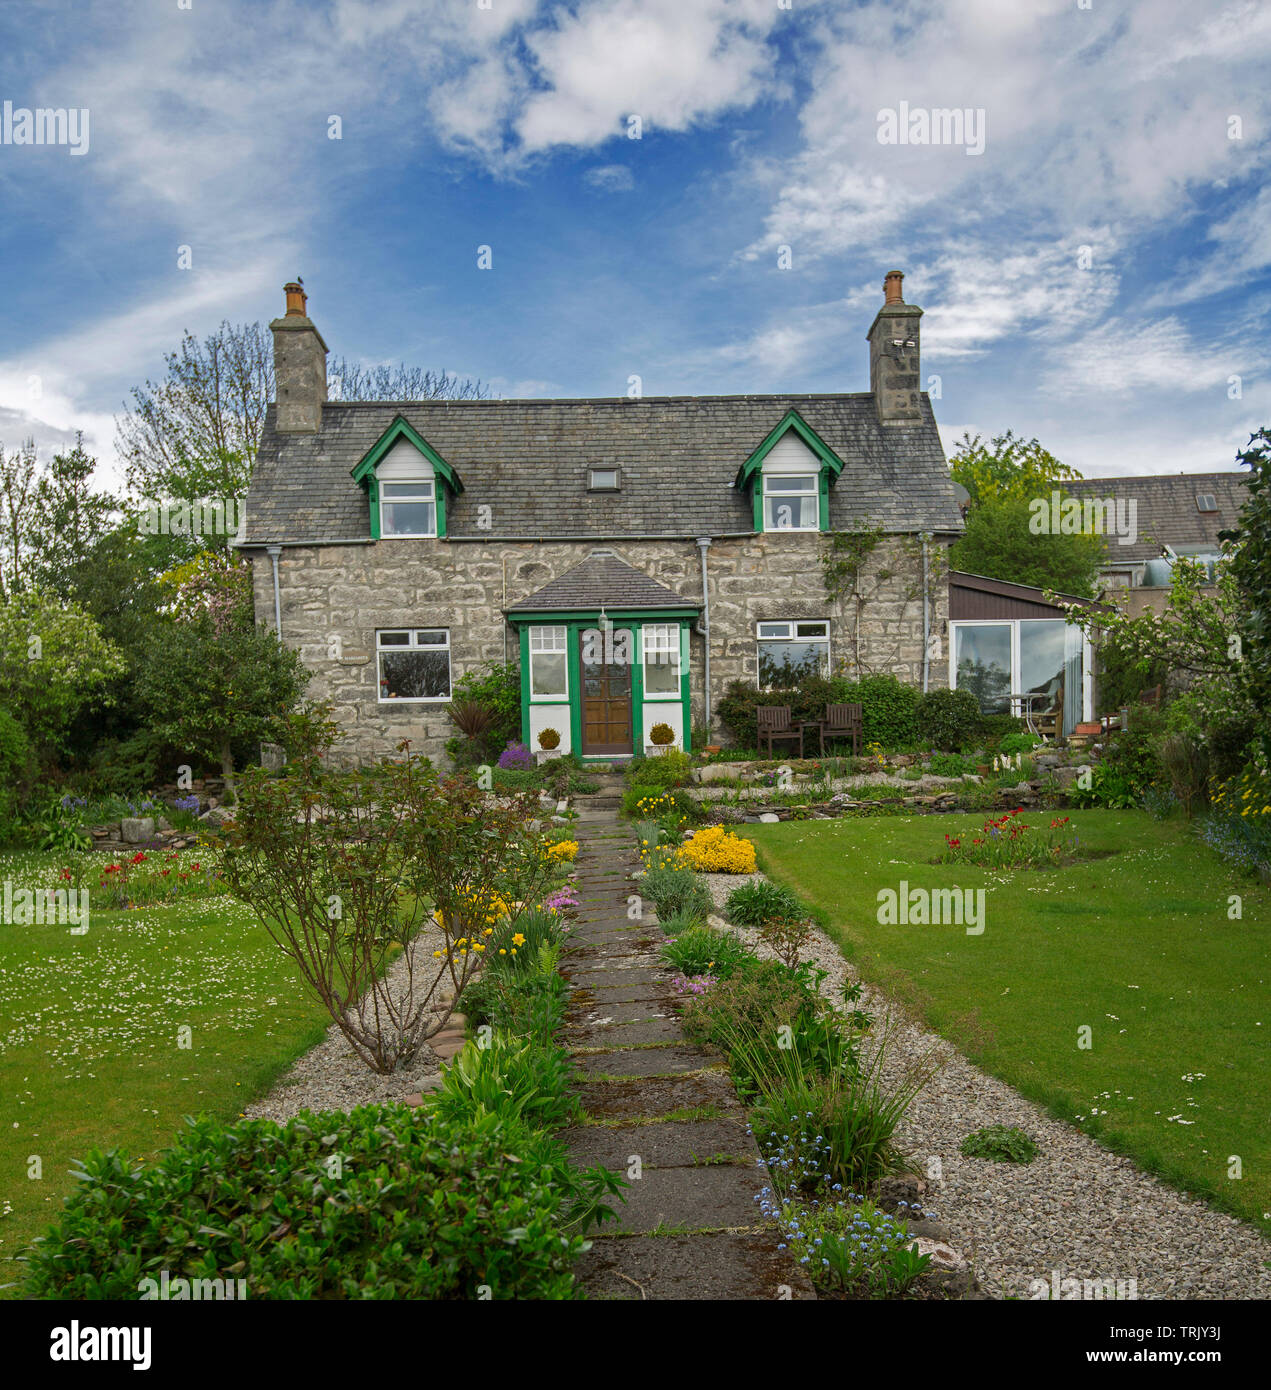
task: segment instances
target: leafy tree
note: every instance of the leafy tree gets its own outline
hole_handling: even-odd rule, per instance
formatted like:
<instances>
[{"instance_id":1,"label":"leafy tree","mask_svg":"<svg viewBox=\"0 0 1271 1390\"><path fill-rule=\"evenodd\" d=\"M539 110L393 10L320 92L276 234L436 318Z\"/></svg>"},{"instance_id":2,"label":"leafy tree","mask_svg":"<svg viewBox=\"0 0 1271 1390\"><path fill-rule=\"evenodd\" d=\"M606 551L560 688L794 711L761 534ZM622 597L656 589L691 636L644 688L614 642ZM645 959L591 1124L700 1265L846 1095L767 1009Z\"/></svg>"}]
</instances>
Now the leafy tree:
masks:
<instances>
[{"instance_id":1,"label":"leafy tree","mask_svg":"<svg viewBox=\"0 0 1271 1390\"><path fill-rule=\"evenodd\" d=\"M1271 762L1271 430L1265 427L1252 434L1248 448L1237 456L1240 462L1251 470L1248 496L1240 511L1237 530L1223 536L1235 546L1231 562L1232 580L1243 601L1237 617L1237 634L1241 640L1241 654L1249 701L1255 716L1265 759Z\"/></svg>"},{"instance_id":2,"label":"leafy tree","mask_svg":"<svg viewBox=\"0 0 1271 1390\"><path fill-rule=\"evenodd\" d=\"M81 608L38 590L25 590L0 605L0 702L16 716L45 757L57 752L60 734L81 710L104 698L111 680L126 668L119 650L103 638L95 620Z\"/></svg>"},{"instance_id":3,"label":"leafy tree","mask_svg":"<svg viewBox=\"0 0 1271 1390\"><path fill-rule=\"evenodd\" d=\"M295 707L309 679L298 652L280 643L272 630L256 627L252 617L249 568L242 564L225 564L214 558L170 577L172 622L148 657L138 676L138 694L152 732L199 756L218 760L229 789L233 790L235 743L271 741L281 734L284 719Z\"/></svg>"},{"instance_id":4,"label":"leafy tree","mask_svg":"<svg viewBox=\"0 0 1271 1390\"><path fill-rule=\"evenodd\" d=\"M953 479L967 489L973 507L988 501L1027 498L1047 492L1066 481L1079 480L1080 475L1044 448L1036 438L1026 441L1009 431L985 443L978 434L972 437L967 431L958 442L950 466Z\"/></svg>"},{"instance_id":5,"label":"leafy tree","mask_svg":"<svg viewBox=\"0 0 1271 1390\"><path fill-rule=\"evenodd\" d=\"M1101 537L1081 534L1033 534L1029 526L1032 514L1028 499L1010 497L1003 499L993 498L968 510L965 532L951 548L950 562L954 569L1016 583L1051 589L1077 597L1092 598L1096 595L1098 570L1105 551Z\"/></svg>"},{"instance_id":6,"label":"leafy tree","mask_svg":"<svg viewBox=\"0 0 1271 1390\"><path fill-rule=\"evenodd\" d=\"M30 531L33 509L32 504L38 477L34 440L28 440L20 449L8 455L0 444L0 602L21 589L31 548Z\"/></svg>"},{"instance_id":7,"label":"leafy tree","mask_svg":"<svg viewBox=\"0 0 1271 1390\"><path fill-rule=\"evenodd\" d=\"M1082 534L1035 534L1029 525L1033 517L1030 502L1046 497L1080 475L1050 454L1035 438L1025 441L1010 431L987 442L964 433L950 464L953 479L967 489L969 501L964 535L950 548L950 566L963 571L1087 598L1096 596L1098 571L1106 548L1101 536Z\"/></svg>"}]
</instances>

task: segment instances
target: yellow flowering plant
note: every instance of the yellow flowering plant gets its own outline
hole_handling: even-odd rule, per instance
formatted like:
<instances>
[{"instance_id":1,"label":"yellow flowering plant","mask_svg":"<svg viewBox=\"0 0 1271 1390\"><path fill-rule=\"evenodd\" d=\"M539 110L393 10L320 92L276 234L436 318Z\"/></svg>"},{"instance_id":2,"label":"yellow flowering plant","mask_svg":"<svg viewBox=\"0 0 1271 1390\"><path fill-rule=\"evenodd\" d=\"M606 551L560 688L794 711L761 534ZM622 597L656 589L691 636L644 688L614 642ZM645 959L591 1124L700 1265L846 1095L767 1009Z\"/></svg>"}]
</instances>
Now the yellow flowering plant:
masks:
<instances>
[{"instance_id":1,"label":"yellow flowering plant","mask_svg":"<svg viewBox=\"0 0 1271 1390\"><path fill-rule=\"evenodd\" d=\"M752 842L737 835L720 824L700 829L674 853L675 864L701 872L712 873L750 874L757 872L755 849Z\"/></svg>"}]
</instances>

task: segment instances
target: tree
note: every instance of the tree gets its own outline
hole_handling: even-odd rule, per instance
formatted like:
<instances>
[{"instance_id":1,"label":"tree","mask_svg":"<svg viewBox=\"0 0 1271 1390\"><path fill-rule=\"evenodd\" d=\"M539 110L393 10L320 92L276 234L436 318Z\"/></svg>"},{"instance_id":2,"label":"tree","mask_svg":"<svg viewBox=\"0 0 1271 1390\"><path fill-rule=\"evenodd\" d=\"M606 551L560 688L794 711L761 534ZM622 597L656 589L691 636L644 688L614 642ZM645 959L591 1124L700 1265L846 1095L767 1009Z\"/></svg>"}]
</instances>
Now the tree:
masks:
<instances>
[{"instance_id":1,"label":"tree","mask_svg":"<svg viewBox=\"0 0 1271 1390\"><path fill-rule=\"evenodd\" d=\"M1010 498L1006 500L992 499L968 510L965 532L950 549L950 564L956 569L993 578L1048 589L1079 597L1096 597L1098 571L1105 552L1101 537L1081 534L1032 534L1029 524L1032 514L1027 498Z\"/></svg>"},{"instance_id":2,"label":"tree","mask_svg":"<svg viewBox=\"0 0 1271 1390\"><path fill-rule=\"evenodd\" d=\"M60 734L82 709L105 697L110 681L125 670L126 663L117 649L103 638L96 622L82 609L35 589L16 593L0 606L0 703L16 716L45 757L56 751Z\"/></svg>"},{"instance_id":3,"label":"tree","mask_svg":"<svg viewBox=\"0 0 1271 1390\"><path fill-rule=\"evenodd\" d=\"M127 459L129 486L145 497L198 497L241 498L245 494L255 460L267 405L275 396L272 344L268 329L261 323L234 325L224 322L203 341L187 331L177 352L166 354L167 377L132 389L132 405L116 422L120 451Z\"/></svg>"},{"instance_id":4,"label":"tree","mask_svg":"<svg viewBox=\"0 0 1271 1390\"><path fill-rule=\"evenodd\" d=\"M965 534L950 548L949 563L956 569L1002 580L1055 590L1078 597L1095 598L1098 572L1105 554L1105 543L1100 535L1034 533L1032 502L1049 495L1080 475L1050 454L1035 438L1026 442L1009 431L986 444L977 436L964 435L951 461L951 476L969 492Z\"/></svg>"},{"instance_id":5,"label":"tree","mask_svg":"<svg viewBox=\"0 0 1271 1390\"><path fill-rule=\"evenodd\" d=\"M1047 492L1066 481L1079 480L1080 475L1044 448L1036 438L1026 441L1009 430L1003 435L995 436L987 445L978 435L972 436L966 431L958 442L950 466L953 479L968 490L972 507L994 499L1027 498Z\"/></svg>"},{"instance_id":6,"label":"tree","mask_svg":"<svg viewBox=\"0 0 1271 1390\"><path fill-rule=\"evenodd\" d=\"M272 741L280 735L284 719L296 705L309 679L298 652L280 643L272 630L256 627L252 618L249 567L212 558L192 574L181 572L169 586L171 621L138 673L138 695L146 711L148 726L157 734L199 756L218 760L231 795L234 787L234 744L244 742Z\"/></svg>"},{"instance_id":7,"label":"tree","mask_svg":"<svg viewBox=\"0 0 1271 1390\"><path fill-rule=\"evenodd\" d=\"M132 402L116 421L120 452L128 459L128 484L144 498L244 498L255 462L267 407L276 398L271 335L265 323L231 324L226 321L203 340L187 331L178 350L166 355L166 376L159 382L148 380L131 391ZM365 368L340 357L332 362L328 374L333 399L352 400L486 399L490 394L482 382L400 364Z\"/></svg>"},{"instance_id":8,"label":"tree","mask_svg":"<svg viewBox=\"0 0 1271 1390\"><path fill-rule=\"evenodd\" d=\"M1265 427L1252 434L1248 448L1237 456L1240 462L1251 470L1248 496L1240 511L1237 529L1222 536L1233 545L1230 574L1243 602L1235 622L1249 699L1257 725L1264 758L1271 764L1271 430Z\"/></svg>"},{"instance_id":9,"label":"tree","mask_svg":"<svg viewBox=\"0 0 1271 1390\"><path fill-rule=\"evenodd\" d=\"M328 386L332 400L351 401L380 400L390 401L455 400L483 400L491 398L491 391L478 379L457 377L445 371L435 372L401 363L395 366L383 365L368 368L340 356L328 366Z\"/></svg>"},{"instance_id":10,"label":"tree","mask_svg":"<svg viewBox=\"0 0 1271 1390\"><path fill-rule=\"evenodd\" d=\"M22 588L31 546L30 533L33 500L37 479L37 463L33 439L28 441L18 450L8 455L0 444L0 604Z\"/></svg>"},{"instance_id":11,"label":"tree","mask_svg":"<svg viewBox=\"0 0 1271 1390\"><path fill-rule=\"evenodd\" d=\"M77 434L75 448L68 453L57 454L35 482L29 533L32 555L28 568L35 584L70 600L75 598L98 545L117 521L120 502L109 493L96 490L92 484L97 461L84 451L82 434Z\"/></svg>"}]
</instances>

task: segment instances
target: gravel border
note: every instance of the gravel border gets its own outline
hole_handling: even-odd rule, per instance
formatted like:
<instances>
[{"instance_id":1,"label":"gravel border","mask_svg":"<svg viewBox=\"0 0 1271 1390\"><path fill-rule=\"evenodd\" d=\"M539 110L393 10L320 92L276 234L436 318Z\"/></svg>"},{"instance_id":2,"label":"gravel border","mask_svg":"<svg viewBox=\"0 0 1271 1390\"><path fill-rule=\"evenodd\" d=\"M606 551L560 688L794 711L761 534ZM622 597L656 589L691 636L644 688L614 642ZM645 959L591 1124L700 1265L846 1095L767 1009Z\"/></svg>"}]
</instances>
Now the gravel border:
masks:
<instances>
[{"instance_id":1,"label":"gravel border","mask_svg":"<svg viewBox=\"0 0 1271 1390\"><path fill-rule=\"evenodd\" d=\"M951 1045L911 1018L893 998L864 983L861 1004L895 1032L883 1071L892 1078L936 1047L946 1064L916 1098L898 1132L899 1142L925 1172L932 1157L939 1157L942 1176L929 1181L924 1203L947 1225L988 1295L999 1298L1050 1297L1030 1284L1053 1278L1137 1280L1137 1298L1265 1299L1271 1297L1270 1245L1255 1228L1171 1187L1049 1113L1004 1082L981 1071ZM1040 1154L1029 1166L964 1157L957 1146L971 1130L998 1123L1021 1127L1038 1143ZM822 993L836 1000L844 984L858 977L835 943L817 927L803 955L827 971ZM721 914L731 889L764 875L702 875ZM760 957L772 956L753 929L732 928Z\"/></svg>"},{"instance_id":2,"label":"gravel border","mask_svg":"<svg viewBox=\"0 0 1271 1390\"><path fill-rule=\"evenodd\" d=\"M325 1111L347 1111L360 1105L404 1101L406 1096L432 1088L440 1078L440 1061L425 1042L411 1064L385 1076L372 1071L355 1053L335 1023L330 1024L325 1040L306 1053L276 1082L267 1095L245 1107L244 1114L250 1118L265 1118L284 1124L302 1110ZM443 942L440 930L424 932L410 948L424 955L426 979L431 978L431 953ZM389 967L386 983L400 995L405 989L407 958L405 952ZM449 994L449 987L444 983L438 989Z\"/></svg>"}]
</instances>

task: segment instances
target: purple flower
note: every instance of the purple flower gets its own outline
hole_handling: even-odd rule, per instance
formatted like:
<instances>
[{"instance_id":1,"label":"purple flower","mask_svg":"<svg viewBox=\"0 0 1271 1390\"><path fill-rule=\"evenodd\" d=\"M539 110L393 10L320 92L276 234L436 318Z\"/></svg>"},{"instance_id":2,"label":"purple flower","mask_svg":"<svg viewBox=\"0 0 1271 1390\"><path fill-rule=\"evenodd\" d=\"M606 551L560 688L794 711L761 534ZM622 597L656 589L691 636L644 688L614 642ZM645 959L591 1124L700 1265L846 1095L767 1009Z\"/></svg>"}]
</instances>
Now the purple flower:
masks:
<instances>
[{"instance_id":1,"label":"purple flower","mask_svg":"<svg viewBox=\"0 0 1271 1390\"><path fill-rule=\"evenodd\" d=\"M503 769L529 769L532 764L530 752L523 744L515 743L510 743L498 759L498 766Z\"/></svg>"}]
</instances>

